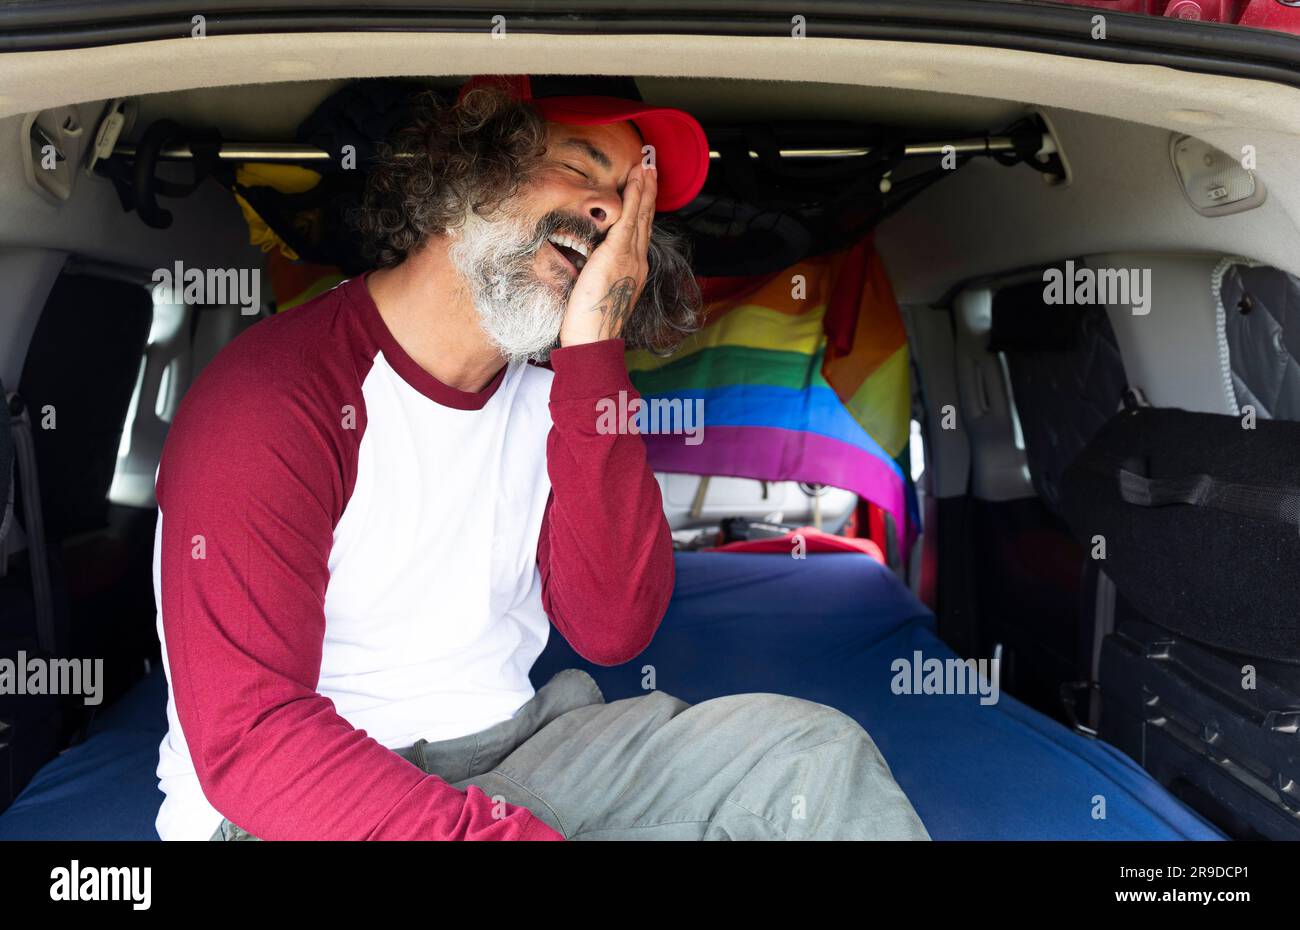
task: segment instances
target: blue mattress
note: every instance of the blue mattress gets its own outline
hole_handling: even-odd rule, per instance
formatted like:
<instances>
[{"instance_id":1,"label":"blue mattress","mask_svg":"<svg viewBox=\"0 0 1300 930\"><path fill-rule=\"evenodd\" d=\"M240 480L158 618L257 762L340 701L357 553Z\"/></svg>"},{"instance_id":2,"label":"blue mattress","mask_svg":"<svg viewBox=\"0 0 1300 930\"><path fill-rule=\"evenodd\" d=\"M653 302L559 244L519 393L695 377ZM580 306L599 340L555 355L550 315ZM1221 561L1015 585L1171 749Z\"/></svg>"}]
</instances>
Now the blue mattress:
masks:
<instances>
[{"instance_id":1,"label":"blue mattress","mask_svg":"<svg viewBox=\"0 0 1300 930\"><path fill-rule=\"evenodd\" d=\"M160 743L166 731L166 680L160 665L93 722L88 738L45 765L0 818L0 840L30 839L49 840L158 840L153 823L163 798L155 773Z\"/></svg>"},{"instance_id":2,"label":"blue mattress","mask_svg":"<svg viewBox=\"0 0 1300 930\"><path fill-rule=\"evenodd\" d=\"M675 593L658 635L647 650L628 664L605 669L580 659L560 636L553 636L531 675L538 685L563 668L579 667L592 674L608 701L639 695L646 665L654 667L657 688L692 704L722 695L751 692L782 693L833 706L855 718L870 733L934 839L996 839L1140 840L1221 839L1223 834L1167 792L1127 756L1107 744L1081 736L1004 694L996 704L982 705L977 695L899 695L891 691L891 663L900 658L952 658L955 654L936 637L933 616L890 571L864 555L819 554L800 561L786 555L678 553ZM1105 819L1093 819L1098 796L1105 800Z\"/></svg>"},{"instance_id":3,"label":"blue mattress","mask_svg":"<svg viewBox=\"0 0 1300 930\"><path fill-rule=\"evenodd\" d=\"M925 658L954 656L935 636L932 616L890 572L865 556L822 554L798 562L785 556L683 552L677 556L677 587L659 634L645 653L626 665L603 669L581 659L555 634L532 672L538 686L564 667L584 668L596 678L608 701L640 694L645 665L654 666L657 687L692 703L732 693L771 692L793 695L833 706L856 718L872 735L934 839L1218 839L1223 835L1170 795L1117 749L1074 733L1005 695L994 705L981 705L977 696L895 695L890 688L892 661L920 651ZM158 745L165 730L165 680L158 668L98 720L89 739L46 765L0 820L0 839L156 839L153 824L161 798L154 773ZM1097 796L1105 798L1105 819L1093 819Z\"/></svg>"}]
</instances>

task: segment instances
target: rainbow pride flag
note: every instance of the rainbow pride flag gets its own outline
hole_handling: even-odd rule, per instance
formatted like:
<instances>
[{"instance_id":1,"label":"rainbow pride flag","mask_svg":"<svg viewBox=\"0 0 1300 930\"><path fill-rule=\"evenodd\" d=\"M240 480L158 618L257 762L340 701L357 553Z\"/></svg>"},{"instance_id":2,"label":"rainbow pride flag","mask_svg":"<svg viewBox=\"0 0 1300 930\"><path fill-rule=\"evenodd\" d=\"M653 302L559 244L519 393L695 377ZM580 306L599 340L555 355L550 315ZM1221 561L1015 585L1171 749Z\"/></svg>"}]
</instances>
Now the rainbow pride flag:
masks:
<instances>
[{"instance_id":1,"label":"rainbow pride flag","mask_svg":"<svg viewBox=\"0 0 1300 930\"><path fill-rule=\"evenodd\" d=\"M710 279L703 281L707 323L667 359L640 350L627 353L631 381L646 401L702 402L703 441L686 443L681 435L663 431L645 434L650 464L656 471L818 483L851 490L892 515L902 553L907 553L916 528L915 499L903 466L910 429L909 357L905 329L883 265L868 239L844 251L803 261L776 274L757 279Z\"/></svg>"}]
</instances>

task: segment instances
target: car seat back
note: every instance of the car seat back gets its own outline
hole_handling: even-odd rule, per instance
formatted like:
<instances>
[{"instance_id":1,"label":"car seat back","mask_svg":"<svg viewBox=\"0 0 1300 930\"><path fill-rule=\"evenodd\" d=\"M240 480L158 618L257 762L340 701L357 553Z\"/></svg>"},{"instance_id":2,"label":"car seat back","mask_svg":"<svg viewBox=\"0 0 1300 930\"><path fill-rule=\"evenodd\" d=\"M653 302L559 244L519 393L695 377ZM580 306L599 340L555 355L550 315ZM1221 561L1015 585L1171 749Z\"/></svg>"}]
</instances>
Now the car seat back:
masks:
<instances>
[{"instance_id":1,"label":"car seat back","mask_svg":"<svg viewBox=\"0 0 1300 930\"><path fill-rule=\"evenodd\" d=\"M1113 631L1102 640L1098 684L1101 702L1099 736L1124 750L1182 799L1236 838L1300 839L1300 627L1295 607L1300 601L1300 489L1300 423L1135 406L1119 414L1100 431L1066 472L1063 497L1066 519L1105 577L1112 581Z\"/></svg>"}]
</instances>

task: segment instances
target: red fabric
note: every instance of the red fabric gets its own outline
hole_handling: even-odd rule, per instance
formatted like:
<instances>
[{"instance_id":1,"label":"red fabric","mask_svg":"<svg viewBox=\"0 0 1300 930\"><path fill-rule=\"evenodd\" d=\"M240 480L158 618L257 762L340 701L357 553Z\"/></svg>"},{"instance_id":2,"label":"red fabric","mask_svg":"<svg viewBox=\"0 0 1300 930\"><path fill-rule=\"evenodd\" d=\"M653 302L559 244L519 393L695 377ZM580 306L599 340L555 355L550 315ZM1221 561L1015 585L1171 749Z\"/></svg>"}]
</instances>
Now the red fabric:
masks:
<instances>
[{"instance_id":1,"label":"red fabric","mask_svg":"<svg viewBox=\"0 0 1300 930\"><path fill-rule=\"evenodd\" d=\"M553 623L579 655L601 666L629 661L649 644L666 610L675 579L671 534L665 518L658 484L647 462L644 441L636 434L602 434L596 431L597 401L627 391L628 402L640 396L632 386L625 364L622 339L554 350L550 357L555 374L550 403L554 427L548 437L547 464L553 493L542 524L538 553L545 608Z\"/></svg>"},{"instance_id":2,"label":"red fabric","mask_svg":"<svg viewBox=\"0 0 1300 930\"><path fill-rule=\"evenodd\" d=\"M826 533L811 527L802 527L785 535L763 539L738 541L711 548L705 551L790 554L793 550L796 535L803 537L807 553L850 552L867 554L880 563L885 564L884 556L879 546L869 539L853 538Z\"/></svg>"},{"instance_id":3,"label":"red fabric","mask_svg":"<svg viewBox=\"0 0 1300 930\"><path fill-rule=\"evenodd\" d=\"M267 253L266 260L267 273L279 311L286 309L285 305L324 281L335 281L342 276L337 267L305 261L293 261L284 256L280 249L274 248Z\"/></svg>"},{"instance_id":4,"label":"red fabric","mask_svg":"<svg viewBox=\"0 0 1300 930\"><path fill-rule=\"evenodd\" d=\"M769 281L775 276L770 274L761 276L730 276L696 277L701 290L702 298L705 304L727 299L739 298L758 289Z\"/></svg>"},{"instance_id":5,"label":"red fabric","mask_svg":"<svg viewBox=\"0 0 1300 930\"><path fill-rule=\"evenodd\" d=\"M888 530L885 518L885 511L877 505L867 502L868 522L868 537L883 547L888 538Z\"/></svg>"},{"instance_id":6,"label":"red fabric","mask_svg":"<svg viewBox=\"0 0 1300 930\"><path fill-rule=\"evenodd\" d=\"M869 237L854 244L844 257L823 317L823 328L827 337L826 356L832 360L848 354L852 351L860 306L866 289L870 268L868 256L873 244Z\"/></svg>"},{"instance_id":7,"label":"red fabric","mask_svg":"<svg viewBox=\"0 0 1300 930\"><path fill-rule=\"evenodd\" d=\"M843 528L842 535L851 538L860 538L858 527L860 519L860 508L861 502L860 499Z\"/></svg>"},{"instance_id":8,"label":"red fabric","mask_svg":"<svg viewBox=\"0 0 1300 930\"><path fill-rule=\"evenodd\" d=\"M495 817L492 801L475 787L464 793L424 772L349 724L317 690L325 622L324 605L333 532L356 482L358 444L367 424L361 386L375 355L382 323L361 279L355 279L296 309L259 323L218 355L185 396L164 447L156 490L162 516L161 605L175 705L201 785L211 804L234 823L262 839L561 839L524 808L507 807L506 817ZM600 392L626 386L621 343L610 341L556 352L548 465L554 487L539 552L548 613L576 650L594 661L616 661L633 655L647 643L662 615L673 584L672 543L639 435L595 435L594 399ZM387 333L384 355L403 376L413 363ZM356 406L356 429L339 429L341 404ZM207 552L202 560L193 555L200 539ZM442 395L465 395L441 384Z\"/></svg>"}]
</instances>

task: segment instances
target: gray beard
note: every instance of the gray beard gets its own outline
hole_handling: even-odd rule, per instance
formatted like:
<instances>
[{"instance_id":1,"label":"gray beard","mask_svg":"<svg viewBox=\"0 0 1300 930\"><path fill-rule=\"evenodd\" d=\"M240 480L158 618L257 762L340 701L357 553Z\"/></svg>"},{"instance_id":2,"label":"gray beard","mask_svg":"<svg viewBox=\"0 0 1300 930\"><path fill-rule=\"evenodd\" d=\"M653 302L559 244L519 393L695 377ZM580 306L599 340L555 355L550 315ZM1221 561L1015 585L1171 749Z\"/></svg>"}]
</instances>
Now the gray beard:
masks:
<instances>
[{"instance_id":1,"label":"gray beard","mask_svg":"<svg viewBox=\"0 0 1300 930\"><path fill-rule=\"evenodd\" d=\"M536 254L547 238L544 232L530 231L518 221L508 216L499 216L487 219L471 212L454 234L454 240L449 249L449 259L466 282L483 331L509 362L545 361L556 344L572 284L560 292L537 276L533 269Z\"/></svg>"}]
</instances>

